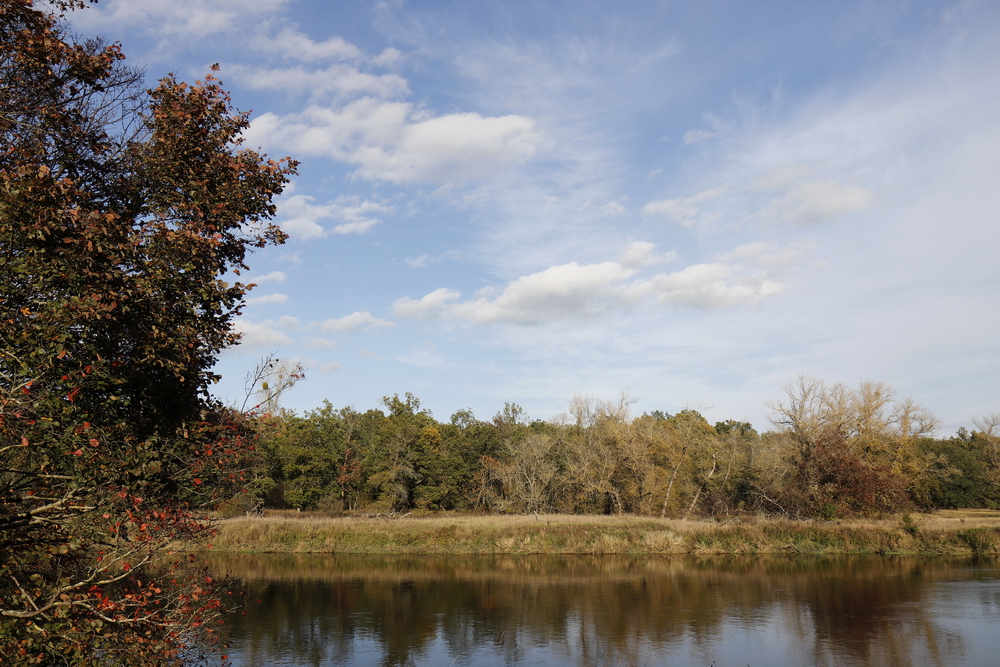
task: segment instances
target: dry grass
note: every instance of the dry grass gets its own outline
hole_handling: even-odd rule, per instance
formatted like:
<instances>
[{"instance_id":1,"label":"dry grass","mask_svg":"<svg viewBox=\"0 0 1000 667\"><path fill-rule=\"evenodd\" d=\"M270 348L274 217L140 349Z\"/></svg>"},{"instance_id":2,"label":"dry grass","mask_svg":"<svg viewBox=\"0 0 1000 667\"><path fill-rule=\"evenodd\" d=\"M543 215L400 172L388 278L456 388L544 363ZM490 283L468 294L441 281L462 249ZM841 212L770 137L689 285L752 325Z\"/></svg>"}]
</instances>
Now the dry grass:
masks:
<instances>
[{"instance_id":1,"label":"dry grass","mask_svg":"<svg viewBox=\"0 0 1000 667\"><path fill-rule=\"evenodd\" d=\"M285 513L259 517L242 517L220 521L214 550L238 552L332 553L349 554L727 554L971 554L1000 553L1000 513L954 514L940 512L932 514L824 522L749 517L730 521L690 521L632 516L505 515L499 516L445 514L423 517L333 517L312 513Z\"/></svg>"}]
</instances>

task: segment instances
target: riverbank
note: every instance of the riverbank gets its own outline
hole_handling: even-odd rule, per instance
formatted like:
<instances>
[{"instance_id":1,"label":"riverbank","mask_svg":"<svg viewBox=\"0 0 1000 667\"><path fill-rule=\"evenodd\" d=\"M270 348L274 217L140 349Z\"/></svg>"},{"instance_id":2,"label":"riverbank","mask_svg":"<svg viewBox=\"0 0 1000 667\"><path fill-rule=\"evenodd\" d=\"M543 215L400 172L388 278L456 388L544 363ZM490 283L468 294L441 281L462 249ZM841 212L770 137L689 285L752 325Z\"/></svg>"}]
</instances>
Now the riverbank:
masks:
<instances>
[{"instance_id":1,"label":"riverbank","mask_svg":"<svg viewBox=\"0 0 1000 667\"><path fill-rule=\"evenodd\" d=\"M430 554L618 554L627 555L672 554L909 555L1000 555L1000 512L963 512L903 515L891 518L824 521L797 521L754 517L720 521L690 521L631 516L570 516L564 515L492 516L442 514L424 517L329 517L288 513L227 519L217 522L218 533L212 542L212 551L255 553L311 553L405 555Z\"/></svg>"}]
</instances>

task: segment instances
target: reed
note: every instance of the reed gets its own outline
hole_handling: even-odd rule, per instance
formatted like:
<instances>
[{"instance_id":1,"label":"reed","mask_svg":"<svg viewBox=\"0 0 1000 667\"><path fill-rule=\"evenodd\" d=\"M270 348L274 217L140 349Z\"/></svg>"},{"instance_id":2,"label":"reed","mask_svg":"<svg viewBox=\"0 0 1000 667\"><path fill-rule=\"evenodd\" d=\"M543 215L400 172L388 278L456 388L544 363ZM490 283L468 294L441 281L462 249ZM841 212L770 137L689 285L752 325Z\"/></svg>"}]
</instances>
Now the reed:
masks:
<instances>
[{"instance_id":1,"label":"reed","mask_svg":"<svg viewBox=\"0 0 1000 667\"><path fill-rule=\"evenodd\" d=\"M264 553L397 554L617 554L792 554L796 555L949 554L980 555L1000 553L1000 516L965 517L940 515L899 516L875 520L801 521L752 517L729 521L690 521L631 516L583 516L549 515L507 516L447 515L395 518L301 516L287 515L236 518L219 521L213 551Z\"/></svg>"}]
</instances>

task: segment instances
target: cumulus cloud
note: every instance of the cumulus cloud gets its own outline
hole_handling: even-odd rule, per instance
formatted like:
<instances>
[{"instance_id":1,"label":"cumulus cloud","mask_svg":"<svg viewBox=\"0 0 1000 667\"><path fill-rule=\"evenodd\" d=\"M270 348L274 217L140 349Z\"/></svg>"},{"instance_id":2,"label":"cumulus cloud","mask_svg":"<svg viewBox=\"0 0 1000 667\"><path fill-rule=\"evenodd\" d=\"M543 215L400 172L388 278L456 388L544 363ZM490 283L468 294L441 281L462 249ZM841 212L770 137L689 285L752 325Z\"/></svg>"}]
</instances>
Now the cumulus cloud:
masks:
<instances>
[{"instance_id":1,"label":"cumulus cloud","mask_svg":"<svg viewBox=\"0 0 1000 667\"><path fill-rule=\"evenodd\" d=\"M363 199L358 196L341 196L325 204L314 204L315 198L307 195L292 195L285 198L279 203L278 216L281 228L295 238L304 239L322 238L332 234L340 235L365 233L381 222L383 217L394 212L394 207L382 203ZM320 220L340 221L330 229L319 224Z\"/></svg>"},{"instance_id":2,"label":"cumulus cloud","mask_svg":"<svg viewBox=\"0 0 1000 667\"><path fill-rule=\"evenodd\" d=\"M241 336L240 345L249 347L270 346L291 344L293 340L283 331L296 328L299 322L297 318L286 316L279 319L270 319L259 322L255 322L245 319L238 319L233 325L232 329Z\"/></svg>"},{"instance_id":3,"label":"cumulus cloud","mask_svg":"<svg viewBox=\"0 0 1000 667\"><path fill-rule=\"evenodd\" d=\"M285 303L288 299L287 295L279 293L272 293L274 294L255 296L246 299L246 303L252 305L268 305Z\"/></svg>"},{"instance_id":4,"label":"cumulus cloud","mask_svg":"<svg viewBox=\"0 0 1000 667\"><path fill-rule=\"evenodd\" d=\"M768 268L760 269L760 261L771 249L762 247L737 249L729 260L697 264L672 273L659 273L648 279L634 278L643 261L655 257L653 245L638 241L627 248L626 255L633 263L607 262L584 265L571 262L515 279L498 292L491 289L482 290L470 300L462 301L460 292L447 288L439 288L418 299L403 297L393 304L393 314L400 319L445 319L482 323L537 324L553 320L593 318L628 308L645 299L651 299L663 305L670 304L706 308L753 304L780 291L783 285Z\"/></svg>"},{"instance_id":5,"label":"cumulus cloud","mask_svg":"<svg viewBox=\"0 0 1000 667\"><path fill-rule=\"evenodd\" d=\"M872 197L869 191L859 187L828 181L811 181L794 188L782 196L772 200L762 212L764 216L777 218L791 222L814 223L827 221L868 207L871 203Z\"/></svg>"},{"instance_id":6,"label":"cumulus cloud","mask_svg":"<svg viewBox=\"0 0 1000 667\"><path fill-rule=\"evenodd\" d=\"M401 51L391 47L386 47L379 55L372 58L372 63L378 66L390 68L393 67L398 66L404 57Z\"/></svg>"},{"instance_id":7,"label":"cumulus cloud","mask_svg":"<svg viewBox=\"0 0 1000 667\"><path fill-rule=\"evenodd\" d=\"M331 362L320 367L319 370L324 373L331 373L335 372L341 368L341 364L337 362Z\"/></svg>"},{"instance_id":8,"label":"cumulus cloud","mask_svg":"<svg viewBox=\"0 0 1000 667\"><path fill-rule=\"evenodd\" d=\"M268 112L255 119L247 133L247 143L272 146L301 155L322 155L357 166L356 175L369 180L382 180L396 183L461 181L480 179L504 171L529 159L538 149L542 139L532 119L517 115L484 117L476 113L456 113L433 117L405 102L392 102L366 97L339 107L310 106L300 113L283 116Z\"/></svg>"},{"instance_id":9,"label":"cumulus cloud","mask_svg":"<svg viewBox=\"0 0 1000 667\"><path fill-rule=\"evenodd\" d=\"M462 296L460 292L447 288L439 288L419 299L414 300L407 296L396 301L393 306L393 314L400 319L422 318L432 318L441 316L447 307Z\"/></svg>"},{"instance_id":10,"label":"cumulus cloud","mask_svg":"<svg viewBox=\"0 0 1000 667\"><path fill-rule=\"evenodd\" d=\"M660 255L655 253L655 244L649 242L637 241L628 245L623 252L620 258L620 263L624 266L630 268L639 268L656 264L672 260L676 258L676 253L672 252Z\"/></svg>"},{"instance_id":11,"label":"cumulus cloud","mask_svg":"<svg viewBox=\"0 0 1000 667\"><path fill-rule=\"evenodd\" d=\"M647 282L635 285L633 289L638 292L649 292L663 305L671 304L684 305L700 308L714 308L741 305L751 305L780 291L783 286L780 282L768 278L764 271L751 275L737 275L737 266L720 263L705 263L690 266L680 271L668 274L659 274Z\"/></svg>"},{"instance_id":12,"label":"cumulus cloud","mask_svg":"<svg viewBox=\"0 0 1000 667\"><path fill-rule=\"evenodd\" d=\"M285 27L274 36L266 35L260 35L254 41L255 47L259 50L277 53L289 58L305 62L324 60L357 61L364 59L364 54L361 49L338 36L331 37L321 42L315 41L297 29L290 27Z\"/></svg>"},{"instance_id":13,"label":"cumulus cloud","mask_svg":"<svg viewBox=\"0 0 1000 667\"><path fill-rule=\"evenodd\" d=\"M482 291L476 300L454 303L460 296L459 292L444 288L436 290L416 301L406 297L394 303L394 313L400 318L445 316L475 322L502 322L524 324L533 324L551 319L596 316L608 309L605 302L614 299L618 290L617 284L635 272L614 262L586 265L571 262L513 280L495 297L488 291Z\"/></svg>"},{"instance_id":14,"label":"cumulus cloud","mask_svg":"<svg viewBox=\"0 0 1000 667\"><path fill-rule=\"evenodd\" d=\"M361 330L369 330L377 328L390 327L396 326L393 322L374 317L371 313L364 311L358 311L340 318L326 320L319 324L320 330L325 333L336 332L353 332Z\"/></svg>"}]
</instances>

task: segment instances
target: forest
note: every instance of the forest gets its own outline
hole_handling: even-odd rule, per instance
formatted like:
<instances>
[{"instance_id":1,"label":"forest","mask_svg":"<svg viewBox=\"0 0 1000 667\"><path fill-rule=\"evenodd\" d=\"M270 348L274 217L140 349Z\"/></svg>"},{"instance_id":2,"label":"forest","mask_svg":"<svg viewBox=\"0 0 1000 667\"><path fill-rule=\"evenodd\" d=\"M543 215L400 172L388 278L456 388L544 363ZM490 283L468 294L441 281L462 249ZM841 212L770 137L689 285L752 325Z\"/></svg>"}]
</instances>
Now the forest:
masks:
<instances>
[{"instance_id":1,"label":"forest","mask_svg":"<svg viewBox=\"0 0 1000 667\"><path fill-rule=\"evenodd\" d=\"M566 413L550 421L532 420L518 404L508 403L489 420L480 420L469 410L457 410L447 422L437 421L413 394L386 396L380 409L335 408L329 403L300 415L265 404L256 418L258 438L255 474L246 492L225 503L223 510L232 514L271 508L293 508L340 513L414 513L455 510L497 513L633 514L660 517L727 516L749 514L828 519L937 508L1000 507L1000 414L975 419L972 430L962 429L951 438L932 437L939 421L910 399L898 399L892 388L880 383L862 383L856 388L801 377L772 405L774 429L760 434L751 424L730 419L711 424L696 410L630 415L631 400L624 394L614 401L574 396Z\"/></svg>"}]
</instances>

